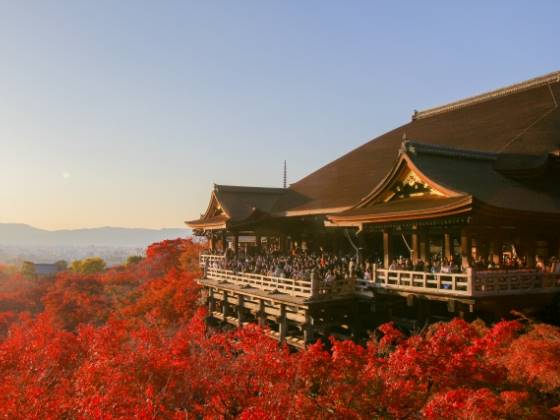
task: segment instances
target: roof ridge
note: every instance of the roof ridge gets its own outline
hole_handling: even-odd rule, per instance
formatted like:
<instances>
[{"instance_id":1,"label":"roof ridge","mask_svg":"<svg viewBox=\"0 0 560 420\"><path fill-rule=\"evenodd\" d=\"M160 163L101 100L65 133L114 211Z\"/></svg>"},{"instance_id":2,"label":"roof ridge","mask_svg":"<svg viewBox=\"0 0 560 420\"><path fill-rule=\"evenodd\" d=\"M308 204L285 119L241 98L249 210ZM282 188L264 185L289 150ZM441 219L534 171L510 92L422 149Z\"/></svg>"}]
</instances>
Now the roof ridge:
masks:
<instances>
[{"instance_id":1,"label":"roof ridge","mask_svg":"<svg viewBox=\"0 0 560 420\"><path fill-rule=\"evenodd\" d=\"M480 94L455 101L439 106L420 111L415 111L411 120L426 118L436 115L483 102L537 87L560 82L560 71L556 71L551 73L507 86Z\"/></svg>"},{"instance_id":2,"label":"roof ridge","mask_svg":"<svg viewBox=\"0 0 560 420\"><path fill-rule=\"evenodd\" d=\"M276 193L286 191L286 189L278 187L269 187L251 186L229 185L214 184L214 190L217 191L221 190L236 191L247 191L256 192L271 193L275 192Z\"/></svg>"},{"instance_id":3,"label":"roof ridge","mask_svg":"<svg viewBox=\"0 0 560 420\"><path fill-rule=\"evenodd\" d=\"M461 149L442 145L422 143L406 140L401 144L401 152L415 154L419 151L423 153L442 156L463 158L470 159L494 161L496 160L499 154L491 152L486 152L468 149Z\"/></svg>"}]
</instances>

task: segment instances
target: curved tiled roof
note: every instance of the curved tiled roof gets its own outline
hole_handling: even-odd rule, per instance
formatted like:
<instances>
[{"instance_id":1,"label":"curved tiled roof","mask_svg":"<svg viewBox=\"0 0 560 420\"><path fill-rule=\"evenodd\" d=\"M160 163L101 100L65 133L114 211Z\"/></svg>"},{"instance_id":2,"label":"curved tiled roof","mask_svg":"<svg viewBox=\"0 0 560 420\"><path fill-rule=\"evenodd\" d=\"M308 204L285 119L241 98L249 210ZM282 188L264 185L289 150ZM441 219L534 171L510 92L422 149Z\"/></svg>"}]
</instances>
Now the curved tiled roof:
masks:
<instances>
[{"instance_id":1,"label":"curved tiled roof","mask_svg":"<svg viewBox=\"0 0 560 420\"><path fill-rule=\"evenodd\" d=\"M403 138L411 138L418 142L478 151L507 154L541 156L559 148L560 140L560 81L560 72L487 94L420 113L410 122L376 138L323 167L290 186L290 192L283 197L279 204L279 209L300 214L332 212L327 209L347 209L356 203L381 181L393 165Z\"/></svg>"},{"instance_id":2,"label":"curved tiled roof","mask_svg":"<svg viewBox=\"0 0 560 420\"><path fill-rule=\"evenodd\" d=\"M271 214L279 198L287 193L287 189L279 188L256 187L221 185L215 184L209 207L206 213L199 219L185 222L190 226L196 228L222 224L243 222L253 217L257 216L262 217ZM217 215L212 212L215 210L213 203L219 208L220 214Z\"/></svg>"},{"instance_id":3,"label":"curved tiled roof","mask_svg":"<svg viewBox=\"0 0 560 420\"><path fill-rule=\"evenodd\" d=\"M479 207L497 210L549 215L556 218L560 217L560 185L549 185L545 182L538 182L539 188L532 185L537 178L554 179L557 184L560 177L560 167L556 158L550 157L533 177L517 179L504 175L495 167L501 154L450 148L446 146L430 145L405 141L400 149L399 156L386 178L379 184L358 204L351 209L338 214L330 215L329 219L337 223L368 223L392 220L421 219L423 215L433 217L463 213L471 211L473 202ZM391 189L394 181L405 166L428 185L446 191L447 196L413 196L384 201L384 192Z\"/></svg>"}]
</instances>

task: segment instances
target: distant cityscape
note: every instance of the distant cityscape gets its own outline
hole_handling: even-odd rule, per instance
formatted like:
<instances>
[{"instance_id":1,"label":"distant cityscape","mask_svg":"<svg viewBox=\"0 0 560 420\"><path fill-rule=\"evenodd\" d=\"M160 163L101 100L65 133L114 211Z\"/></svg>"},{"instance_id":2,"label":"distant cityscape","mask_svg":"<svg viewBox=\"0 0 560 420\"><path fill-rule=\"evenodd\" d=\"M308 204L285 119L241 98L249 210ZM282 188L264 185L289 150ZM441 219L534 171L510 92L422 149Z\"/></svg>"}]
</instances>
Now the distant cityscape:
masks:
<instances>
[{"instance_id":1,"label":"distant cityscape","mask_svg":"<svg viewBox=\"0 0 560 420\"><path fill-rule=\"evenodd\" d=\"M62 260L69 262L90 257L101 257L110 266L123 263L130 256L134 255L143 256L148 245L167 239L191 236L191 231L187 229L143 229L104 227L103 228L49 231L22 224L16 224L0 223L0 263L18 265L25 261L30 261L36 263L52 263Z\"/></svg>"}]
</instances>

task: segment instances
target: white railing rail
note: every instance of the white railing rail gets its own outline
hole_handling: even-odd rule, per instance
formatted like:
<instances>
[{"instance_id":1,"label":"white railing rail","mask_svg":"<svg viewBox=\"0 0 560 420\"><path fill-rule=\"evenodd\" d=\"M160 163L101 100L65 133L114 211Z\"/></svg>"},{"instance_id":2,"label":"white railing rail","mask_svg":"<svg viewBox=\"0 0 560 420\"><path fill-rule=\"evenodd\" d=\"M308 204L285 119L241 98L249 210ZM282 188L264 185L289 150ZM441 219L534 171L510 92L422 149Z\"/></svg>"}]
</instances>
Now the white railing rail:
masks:
<instances>
[{"instance_id":1,"label":"white railing rail","mask_svg":"<svg viewBox=\"0 0 560 420\"><path fill-rule=\"evenodd\" d=\"M311 282L306 280L301 280L277 277L263 275L250 273L237 273L233 271L219 268L208 267L206 273L206 278L221 282L225 282L241 286L251 287L269 292L277 292L286 294L297 297L310 297L312 292L311 287Z\"/></svg>"},{"instance_id":2,"label":"white railing rail","mask_svg":"<svg viewBox=\"0 0 560 420\"><path fill-rule=\"evenodd\" d=\"M474 273L473 280L473 296L483 296L508 295L530 293L534 293L553 292L560 291L560 273L550 273L533 270L494 270L490 271L478 271Z\"/></svg>"},{"instance_id":3,"label":"white railing rail","mask_svg":"<svg viewBox=\"0 0 560 420\"><path fill-rule=\"evenodd\" d=\"M438 273L411 271L381 269L377 269L372 283L373 287L414 292L453 295L470 296L471 292L470 284L471 272L465 273Z\"/></svg>"}]
</instances>

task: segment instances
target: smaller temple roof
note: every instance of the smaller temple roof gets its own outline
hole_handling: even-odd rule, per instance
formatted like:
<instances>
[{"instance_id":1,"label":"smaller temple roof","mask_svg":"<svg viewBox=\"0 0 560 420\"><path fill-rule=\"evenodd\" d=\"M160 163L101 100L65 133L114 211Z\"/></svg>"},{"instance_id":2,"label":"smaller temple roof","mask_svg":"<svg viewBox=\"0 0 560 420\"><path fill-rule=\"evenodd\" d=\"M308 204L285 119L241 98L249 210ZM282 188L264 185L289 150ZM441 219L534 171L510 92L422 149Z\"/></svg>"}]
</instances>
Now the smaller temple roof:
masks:
<instances>
[{"instance_id":1,"label":"smaller temple roof","mask_svg":"<svg viewBox=\"0 0 560 420\"><path fill-rule=\"evenodd\" d=\"M279 198L288 191L282 188L254 187L221 185L215 184L211 196L210 202L208 208L205 213L198 219L184 222L189 226L196 229L222 229L237 223L243 223L258 218L268 217L272 212Z\"/></svg>"}]
</instances>

